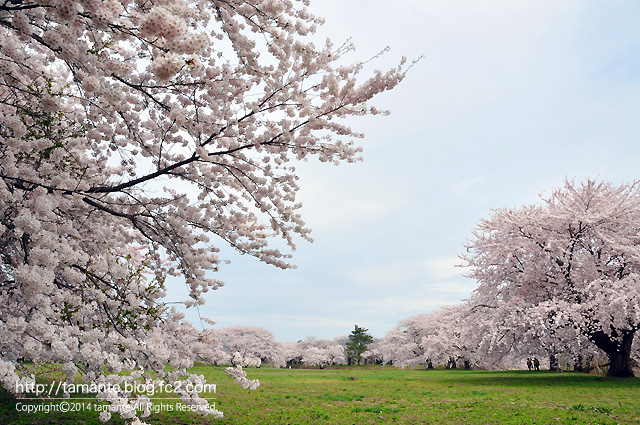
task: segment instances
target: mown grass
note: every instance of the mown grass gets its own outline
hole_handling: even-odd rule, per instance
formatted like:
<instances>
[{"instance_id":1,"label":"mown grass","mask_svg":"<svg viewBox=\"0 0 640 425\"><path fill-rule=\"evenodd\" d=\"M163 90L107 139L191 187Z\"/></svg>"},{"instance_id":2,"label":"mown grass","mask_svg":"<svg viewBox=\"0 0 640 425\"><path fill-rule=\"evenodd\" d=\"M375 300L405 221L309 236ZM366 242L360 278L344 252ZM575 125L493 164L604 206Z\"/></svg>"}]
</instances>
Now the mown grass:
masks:
<instances>
[{"instance_id":1,"label":"mown grass","mask_svg":"<svg viewBox=\"0 0 640 425\"><path fill-rule=\"evenodd\" d=\"M191 413L167 413L153 414L144 421L155 424L404 424L640 424L640 378L610 379L585 374L518 371L498 372L450 370L406 370L377 366L319 369L275 369L269 368L249 369L250 379L260 379L261 386L255 391L244 390L217 368L198 364L191 372L205 375L209 381L217 384L217 392L209 397L226 416L219 421ZM0 424L53 424L100 423L96 412L33 414L15 412L16 401L5 393L0 396ZM111 422L122 425L122 419Z\"/></svg>"}]
</instances>

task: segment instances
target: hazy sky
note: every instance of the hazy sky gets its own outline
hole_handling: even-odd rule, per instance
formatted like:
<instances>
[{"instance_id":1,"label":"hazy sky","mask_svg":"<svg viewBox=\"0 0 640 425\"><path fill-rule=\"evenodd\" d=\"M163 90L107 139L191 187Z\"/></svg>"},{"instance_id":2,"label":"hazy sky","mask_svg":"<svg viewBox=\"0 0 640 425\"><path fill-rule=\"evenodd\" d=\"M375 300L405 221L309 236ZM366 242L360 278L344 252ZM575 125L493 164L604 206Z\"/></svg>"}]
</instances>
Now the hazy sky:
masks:
<instances>
[{"instance_id":1,"label":"hazy sky","mask_svg":"<svg viewBox=\"0 0 640 425\"><path fill-rule=\"evenodd\" d=\"M363 163L335 166L313 162L300 164L302 213L313 232L314 244L300 242L293 259L299 268L283 271L227 250L223 252L233 261L214 276L227 284L209 295L200 313L217 321L219 326L248 325L269 328L280 341L295 341L310 336L329 338L348 334L357 323L378 338L405 317L428 312L468 297L476 284L454 267L478 221L495 208L537 202L540 194L562 185L565 178L581 180L589 176L620 183L640 178L640 1L395 0L312 0L311 10L327 19L319 33L339 43L351 37L357 48L347 59L364 61L389 45L392 50L371 68L390 68L402 57L423 57L398 88L379 97L373 104L392 111L389 117L353 118L350 126L365 133ZM168 298L177 297L181 292L173 283ZM199 325L195 312L188 312L188 318Z\"/></svg>"}]
</instances>

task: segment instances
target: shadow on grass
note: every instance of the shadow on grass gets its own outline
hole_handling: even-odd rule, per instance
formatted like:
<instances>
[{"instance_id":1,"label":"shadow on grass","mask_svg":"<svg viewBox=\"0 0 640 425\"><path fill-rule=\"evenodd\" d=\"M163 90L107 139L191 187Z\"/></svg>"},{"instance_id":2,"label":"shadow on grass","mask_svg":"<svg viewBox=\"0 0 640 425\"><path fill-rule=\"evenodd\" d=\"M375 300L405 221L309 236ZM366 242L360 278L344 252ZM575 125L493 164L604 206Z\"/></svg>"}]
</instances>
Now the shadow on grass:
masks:
<instances>
[{"instance_id":1,"label":"shadow on grass","mask_svg":"<svg viewBox=\"0 0 640 425\"><path fill-rule=\"evenodd\" d=\"M592 386L600 388L629 388L640 389L640 378L611 378L575 372L526 371L493 371L471 370L440 370L434 378L441 380L446 380L446 374L451 374L451 379L459 383L466 382L473 384L508 387L529 387L533 386L550 387L587 387ZM434 371L425 370L426 375Z\"/></svg>"}]
</instances>

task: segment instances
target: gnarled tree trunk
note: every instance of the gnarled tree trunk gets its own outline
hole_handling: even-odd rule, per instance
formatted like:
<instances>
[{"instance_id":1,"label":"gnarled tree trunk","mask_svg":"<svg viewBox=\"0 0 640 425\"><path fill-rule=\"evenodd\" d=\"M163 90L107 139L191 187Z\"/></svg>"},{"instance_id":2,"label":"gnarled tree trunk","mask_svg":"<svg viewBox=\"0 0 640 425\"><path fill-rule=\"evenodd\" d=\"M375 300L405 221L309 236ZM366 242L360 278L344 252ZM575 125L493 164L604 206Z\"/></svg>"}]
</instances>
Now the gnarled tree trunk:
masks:
<instances>
[{"instance_id":1,"label":"gnarled tree trunk","mask_svg":"<svg viewBox=\"0 0 640 425\"><path fill-rule=\"evenodd\" d=\"M614 331L611 336L601 331L591 335L591 339L596 345L599 348L605 352L609 358L610 363L607 376L614 377L634 377L631 365L631 348L635 331L623 331L620 337L618 332Z\"/></svg>"}]
</instances>

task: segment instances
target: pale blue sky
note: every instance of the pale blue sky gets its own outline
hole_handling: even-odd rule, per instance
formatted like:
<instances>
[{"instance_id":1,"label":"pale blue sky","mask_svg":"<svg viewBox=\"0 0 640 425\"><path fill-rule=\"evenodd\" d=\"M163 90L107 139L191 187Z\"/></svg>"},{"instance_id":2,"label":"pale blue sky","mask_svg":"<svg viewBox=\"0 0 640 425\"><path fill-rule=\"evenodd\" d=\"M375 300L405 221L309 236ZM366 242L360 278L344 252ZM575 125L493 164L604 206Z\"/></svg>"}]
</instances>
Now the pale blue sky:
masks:
<instances>
[{"instance_id":1,"label":"pale blue sky","mask_svg":"<svg viewBox=\"0 0 640 425\"><path fill-rule=\"evenodd\" d=\"M336 166L311 162L300 165L302 213L313 232L314 244L300 242L293 260L299 268L285 271L224 251L233 261L214 277L226 281L226 286L207 295L208 303L199 310L222 326L240 324L267 327L282 341L294 341L310 336L328 338L348 334L357 323L379 338L402 318L430 311L469 296L475 282L460 276L461 270L453 267L478 221L495 208L536 202L539 194L561 185L566 177L580 180L588 176L620 183L639 178L640 148L640 3L633 1L400 0L391 2L364 0L312 0L311 9L327 20L320 32L338 43L350 37L357 47L351 60L365 60L388 45L392 51L374 65L384 68L395 65L401 56L424 56L398 88L379 97L374 105L391 110L391 116L350 120L351 126L365 133L363 163ZM172 285L169 295L174 298L181 292ZM197 323L197 314L188 312L189 319Z\"/></svg>"}]
</instances>

